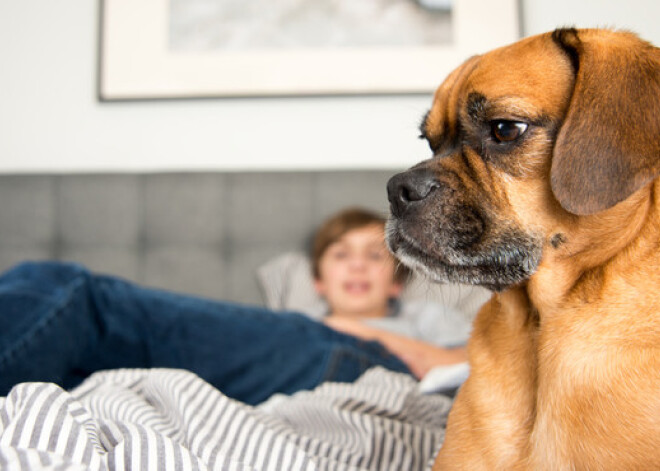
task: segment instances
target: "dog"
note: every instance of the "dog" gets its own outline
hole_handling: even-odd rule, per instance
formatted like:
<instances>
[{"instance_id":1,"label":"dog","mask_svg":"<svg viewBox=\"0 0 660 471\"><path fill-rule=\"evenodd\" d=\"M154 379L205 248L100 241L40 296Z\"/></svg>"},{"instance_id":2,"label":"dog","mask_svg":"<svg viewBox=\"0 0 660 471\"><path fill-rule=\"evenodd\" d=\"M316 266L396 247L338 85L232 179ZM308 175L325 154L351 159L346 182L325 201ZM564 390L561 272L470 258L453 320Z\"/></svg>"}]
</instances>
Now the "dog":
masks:
<instances>
[{"instance_id":1,"label":"dog","mask_svg":"<svg viewBox=\"0 0 660 471\"><path fill-rule=\"evenodd\" d=\"M611 30L562 28L471 58L454 70L437 90L420 129L434 156L391 178L387 185L391 211L386 237L391 251L404 263L439 282L459 282L485 286L494 293L476 316L468 346L470 376L458 392L448 420L445 440L433 469L496 470L589 470L660 469L660 178L660 50L631 33Z\"/></svg>"}]
</instances>

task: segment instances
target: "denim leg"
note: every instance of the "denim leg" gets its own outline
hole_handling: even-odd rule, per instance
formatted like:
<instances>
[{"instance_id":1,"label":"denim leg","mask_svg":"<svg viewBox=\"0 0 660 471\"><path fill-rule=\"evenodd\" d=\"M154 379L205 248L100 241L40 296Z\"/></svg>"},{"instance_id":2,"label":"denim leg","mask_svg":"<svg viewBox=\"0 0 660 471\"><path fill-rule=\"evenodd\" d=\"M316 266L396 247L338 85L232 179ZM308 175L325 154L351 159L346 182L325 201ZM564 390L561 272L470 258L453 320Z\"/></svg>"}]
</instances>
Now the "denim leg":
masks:
<instances>
[{"instance_id":1,"label":"denim leg","mask_svg":"<svg viewBox=\"0 0 660 471\"><path fill-rule=\"evenodd\" d=\"M76 366L81 362L81 357L98 338L98 332L86 289L86 273L82 268L72 265L26 263L19 265L0 276L0 395L5 395L15 383L27 381L48 381L60 384L70 384L77 375L82 380Z\"/></svg>"},{"instance_id":2,"label":"denim leg","mask_svg":"<svg viewBox=\"0 0 660 471\"><path fill-rule=\"evenodd\" d=\"M260 402L276 392L289 393L314 387L324 380L352 381L370 366L379 365L398 371L408 371L402 363L378 344L338 333L317 322L295 313L277 313L261 308L220 302L143 287L112 277L94 275L76 265L48 262L21 265L0 278L0 392L4 394L14 382L29 380L55 381L68 389L96 370L125 367L159 367L184 368L194 372L229 396L251 404ZM5 336L4 324L14 329L13 339ZM21 285L20 296L14 291ZM13 326L17 318L20 325Z\"/></svg>"},{"instance_id":3,"label":"denim leg","mask_svg":"<svg viewBox=\"0 0 660 471\"><path fill-rule=\"evenodd\" d=\"M90 288L103 325L98 348L85 358L90 362L87 371L132 366L183 368L194 372L229 396L250 404L259 403L277 392L289 394L302 389L310 389L327 380L353 381L370 366L381 365L397 371L408 371L403 363L375 342L366 342L337 332L301 314L284 312L276 313L263 308L216 301L137 286L115 278L96 276Z\"/></svg>"}]
</instances>

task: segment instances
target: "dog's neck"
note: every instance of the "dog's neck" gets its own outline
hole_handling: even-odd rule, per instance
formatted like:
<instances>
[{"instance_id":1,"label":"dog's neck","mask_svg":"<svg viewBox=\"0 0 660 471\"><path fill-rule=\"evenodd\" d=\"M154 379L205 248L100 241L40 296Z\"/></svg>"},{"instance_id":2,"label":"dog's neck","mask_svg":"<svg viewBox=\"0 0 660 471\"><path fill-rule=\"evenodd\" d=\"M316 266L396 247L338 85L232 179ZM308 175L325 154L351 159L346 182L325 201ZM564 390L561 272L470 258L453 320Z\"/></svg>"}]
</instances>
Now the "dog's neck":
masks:
<instances>
[{"instance_id":1,"label":"dog's neck","mask_svg":"<svg viewBox=\"0 0 660 471\"><path fill-rule=\"evenodd\" d=\"M659 277L656 268L660 259L660 179L642 189L625 201L602 213L583 219L561 247L556 248L550 243L546 244L542 262L537 271L528 281L524 287L533 306L541 313L549 313L563 308L568 303L592 303L598 300L599 293L605 285L620 282L622 277L626 277L625 282L630 292L634 292L638 280L648 281L648 277ZM623 225L614 221L627 221Z\"/></svg>"}]
</instances>

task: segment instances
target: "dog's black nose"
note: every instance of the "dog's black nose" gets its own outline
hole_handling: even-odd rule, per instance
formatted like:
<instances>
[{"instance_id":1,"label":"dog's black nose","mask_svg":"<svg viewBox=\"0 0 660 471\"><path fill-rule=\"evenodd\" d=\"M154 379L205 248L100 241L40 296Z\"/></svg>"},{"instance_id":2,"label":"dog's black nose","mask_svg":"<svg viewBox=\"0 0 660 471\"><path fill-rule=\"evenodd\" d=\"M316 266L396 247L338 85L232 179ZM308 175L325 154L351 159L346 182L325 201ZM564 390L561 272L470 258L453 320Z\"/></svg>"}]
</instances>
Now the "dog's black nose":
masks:
<instances>
[{"instance_id":1,"label":"dog's black nose","mask_svg":"<svg viewBox=\"0 0 660 471\"><path fill-rule=\"evenodd\" d=\"M387 184L388 198L390 202L392 214L397 217L402 216L410 206L417 202L424 200L431 192L440 186L439 182L435 178L433 172L427 169L419 168L400 173L392 177Z\"/></svg>"}]
</instances>

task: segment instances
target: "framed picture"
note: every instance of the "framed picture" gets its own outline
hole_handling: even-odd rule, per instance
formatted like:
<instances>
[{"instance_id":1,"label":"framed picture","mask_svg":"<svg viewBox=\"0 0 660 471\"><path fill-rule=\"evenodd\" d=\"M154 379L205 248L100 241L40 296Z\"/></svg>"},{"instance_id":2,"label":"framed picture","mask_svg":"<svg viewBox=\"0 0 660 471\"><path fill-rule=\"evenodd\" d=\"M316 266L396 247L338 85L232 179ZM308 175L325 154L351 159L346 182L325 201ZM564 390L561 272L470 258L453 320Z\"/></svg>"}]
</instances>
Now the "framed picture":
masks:
<instances>
[{"instance_id":1,"label":"framed picture","mask_svg":"<svg viewBox=\"0 0 660 471\"><path fill-rule=\"evenodd\" d=\"M101 9L99 96L101 100L121 100L213 97L431 93L446 74L469 56L519 39L518 0L277 0L102 0Z\"/></svg>"}]
</instances>

